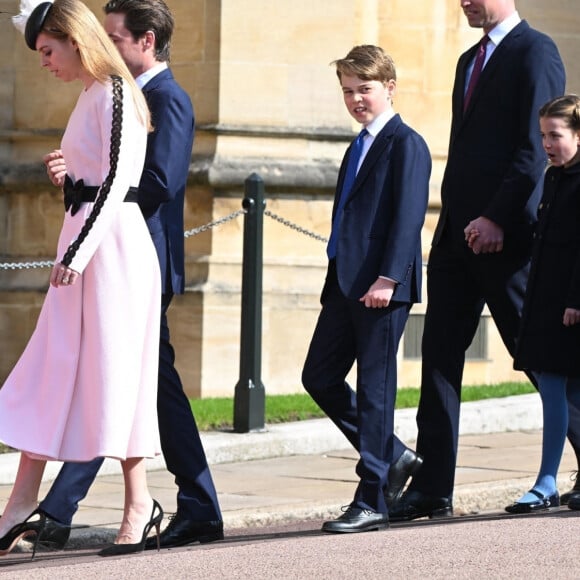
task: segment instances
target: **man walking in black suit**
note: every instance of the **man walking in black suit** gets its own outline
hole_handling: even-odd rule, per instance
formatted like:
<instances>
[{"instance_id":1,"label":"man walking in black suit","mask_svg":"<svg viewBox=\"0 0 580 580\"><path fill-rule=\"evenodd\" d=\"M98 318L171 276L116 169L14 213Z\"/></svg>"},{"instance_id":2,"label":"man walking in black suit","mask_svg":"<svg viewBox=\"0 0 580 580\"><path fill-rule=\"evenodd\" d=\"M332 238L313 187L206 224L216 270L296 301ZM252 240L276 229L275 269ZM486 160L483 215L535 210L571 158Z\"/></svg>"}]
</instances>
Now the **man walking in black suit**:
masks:
<instances>
[{"instance_id":1,"label":"man walking in black suit","mask_svg":"<svg viewBox=\"0 0 580 580\"><path fill-rule=\"evenodd\" d=\"M162 275L161 322L158 388L158 417L162 451L168 468L174 476L178 488L176 513L160 537L161 547L173 547L198 542L209 542L223 538L223 523L216 492L193 414L174 363L175 358L167 322L167 311L174 294L182 294L184 290L184 240L183 227L184 197L194 135L194 114L189 97L177 83L167 65L174 20L164 0L109 0L104 9L106 14L104 26L143 92L150 109L154 131L149 134L144 169L139 188L139 205L144 215L158 255ZM47 547L62 548L68 540L71 522L80 501L85 497L103 461L100 457L88 463L65 463L40 508L47 515L47 524L39 542ZM47 155L45 159L49 175L55 184L66 175L66 163L58 151ZM146 549L157 548L156 538L148 538Z\"/></svg>"},{"instance_id":2,"label":"man walking in black suit","mask_svg":"<svg viewBox=\"0 0 580 580\"><path fill-rule=\"evenodd\" d=\"M538 126L538 111L545 102L565 91L565 71L558 51L552 40L520 19L513 0L461 0L460 4L471 27L482 28L485 34L481 42L464 53L458 61L452 99L452 123L447 165L442 184L442 207L428 263L427 308L422 346L422 373L421 396L417 417L418 432L417 451L425 461L408 488L390 512L391 521L403 521L425 516L438 517L451 515L457 451L461 386L466 351L474 336L483 307L487 305L509 352L513 355L529 267L533 231L540 194L541 179L546 162ZM580 461L580 412L572 410L570 420L569 438Z\"/></svg>"}]
</instances>

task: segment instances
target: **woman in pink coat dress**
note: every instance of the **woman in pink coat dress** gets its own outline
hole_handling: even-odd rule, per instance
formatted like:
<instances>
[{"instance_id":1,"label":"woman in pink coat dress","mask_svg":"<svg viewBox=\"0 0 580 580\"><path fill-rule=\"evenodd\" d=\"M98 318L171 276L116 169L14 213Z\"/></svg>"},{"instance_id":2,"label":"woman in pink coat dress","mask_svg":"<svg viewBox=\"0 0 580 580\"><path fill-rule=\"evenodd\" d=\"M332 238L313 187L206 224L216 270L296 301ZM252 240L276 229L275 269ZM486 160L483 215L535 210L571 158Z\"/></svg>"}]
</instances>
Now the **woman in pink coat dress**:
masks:
<instances>
[{"instance_id":1,"label":"woman in pink coat dress","mask_svg":"<svg viewBox=\"0 0 580 580\"><path fill-rule=\"evenodd\" d=\"M39 4L31 12L24 26L26 45L40 53L42 66L65 82L80 80L84 86L62 140L62 151L68 169L64 187L66 212L58 243L57 256L50 277L50 286L35 330L25 350L0 391L0 440L22 452L14 488L0 520L0 554L7 554L21 537L35 534L38 541L44 525L44 515L37 510L38 492L46 460L87 461L103 455L121 460L125 483L124 515L115 543L99 554L114 555L141 551L151 527L159 528L163 512L148 492L144 458L160 454L156 409L160 280L158 261L148 230L135 199L144 161L149 118L147 106L128 69L92 12L80 0L56 0Z\"/></svg>"}]
</instances>

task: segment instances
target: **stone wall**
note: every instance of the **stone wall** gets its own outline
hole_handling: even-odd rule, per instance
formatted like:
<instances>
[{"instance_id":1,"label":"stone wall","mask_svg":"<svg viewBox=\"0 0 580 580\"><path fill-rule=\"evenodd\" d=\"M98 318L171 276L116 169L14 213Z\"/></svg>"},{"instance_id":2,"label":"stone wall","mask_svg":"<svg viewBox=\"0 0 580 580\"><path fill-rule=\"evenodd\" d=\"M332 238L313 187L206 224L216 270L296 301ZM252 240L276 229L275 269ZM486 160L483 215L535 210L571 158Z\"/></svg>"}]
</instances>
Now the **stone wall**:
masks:
<instances>
[{"instance_id":1,"label":"stone wall","mask_svg":"<svg viewBox=\"0 0 580 580\"><path fill-rule=\"evenodd\" d=\"M293 0L168 0L177 20L171 63L175 76L193 98L197 125L186 205L186 231L240 210L245 178L255 171L264 179L268 210L317 234L328 235L332 195L339 162L355 128L346 112L331 61L344 55L355 43L381 44L394 57L398 73L398 93L394 105L403 118L425 136L434 158L430 208L422 238L426 255L439 208L439 187L445 160L450 120L450 96L457 56L479 38L480 31L467 28L458 0L419 0L411 4L403 0ZM29 50L5 17L0 19L1 74L0 107L0 252L6 261L52 259L62 216L61 194L48 184L40 159L45 152L56 147L80 88L79 84L64 85L39 68L39 57ZM193 396L231 395L238 379L243 216L187 239L187 295L176 298L170 313L170 324L186 391ZM264 286L262 380L268 393L299 392L301 367L319 309L318 297L325 273L324 244L266 217L264 232ZM21 352L33 328L46 287L48 269L17 271L0 270L0 340L4 348L0 366L0 379L4 378ZM575 58L580 37L580 16L570 0L555 0L548 5L540 0L519 1L521 15L556 39L567 67L571 92L580 90L580 70ZM485 359L467 364L467 382L489 382L517 378L491 323ZM404 358L400 352L400 384L418 385L420 361L415 357ZM17 12L18 0L0 0L0 10ZM100 16L103 0L86 2ZM420 315L423 303L413 310Z\"/></svg>"}]
</instances>

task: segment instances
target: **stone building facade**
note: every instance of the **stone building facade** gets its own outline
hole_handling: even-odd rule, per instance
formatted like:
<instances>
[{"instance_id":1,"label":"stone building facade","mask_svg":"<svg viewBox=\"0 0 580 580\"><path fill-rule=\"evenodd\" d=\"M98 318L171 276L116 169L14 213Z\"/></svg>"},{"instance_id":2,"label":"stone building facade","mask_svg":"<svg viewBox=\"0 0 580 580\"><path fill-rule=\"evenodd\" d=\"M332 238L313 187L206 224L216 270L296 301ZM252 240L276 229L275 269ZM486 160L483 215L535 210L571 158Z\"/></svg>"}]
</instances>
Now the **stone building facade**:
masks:
<instances>
[{"instance_id":1,"label":"stone building facade","mask_svg":"<svg viewBox=\"0 0 580 580\"><path fill-rule=\"evenodd\" d=\"M434 159L430 206L422 238L426 257L439 208L439 188L446 155L450 121L450 96L457 56L480 37L480 31L468 29L458 0L292 0L168 0L176 19L171 65L175 75L190 95L195 106L197 130L186 200L186 232L240 210L245 179L254 172L264 180L268 211L319 235L328 236L332 196L340 160L355 128L345 110L333 66L328 63L345 55L354 44L379 43L393 56L398 70L398 91L394 108L427 140ZM52 260L62 217L61 193L48 183L40 158L57 145L81 85L65 85L40 69L38 56L28 50L4 13L0 17L1 76L0 95L0 256L3 263ZM243 216L186 239L187 291L170 309L170 321L180 370L189 396L232 396L239 374L240 305ZM300 370L319 309L319 295L326 267L324 243L265 216L264 236L262 381L268 393L300 392ZM47 286L48 268L13 270L4 265L0 270L0 381L7 375L32 332ZM580 91L580 65L576 56L580 43L580 15L575 0L518 0L520 15L555 38L567 67L569 92ZM464 375L467 383L487 383L523 377L514 372L492 323L485 317ZM424 303L415 307L400 352L400 385L418 385L420 365L418 348ZM18 13L18 0L0 0L1 12ZM87 0L87 4L100 16L103 0Z\"/></svg>"}]
</instances>

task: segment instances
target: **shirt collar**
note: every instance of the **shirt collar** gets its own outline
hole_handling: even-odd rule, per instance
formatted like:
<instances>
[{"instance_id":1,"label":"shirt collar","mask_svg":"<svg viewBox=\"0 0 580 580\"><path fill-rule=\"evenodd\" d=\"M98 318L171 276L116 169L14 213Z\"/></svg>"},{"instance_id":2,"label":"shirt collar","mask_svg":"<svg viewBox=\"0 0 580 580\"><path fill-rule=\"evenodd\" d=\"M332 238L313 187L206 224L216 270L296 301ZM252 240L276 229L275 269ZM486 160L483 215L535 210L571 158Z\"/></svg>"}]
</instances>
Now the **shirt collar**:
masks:
<instances>
[{"instance_id":1,"label":"shirt collar","mask_svg":"<svg viewBox=\"0 0 580 580\"><path fill-rule=\"evenodd\" d=\"M488 34L488 36L493 44L497 47L500 43L521 21L518 11L514 11L513 13L504 20L495 26Z\"/></svg>"},{"instance_id":2,"label":"shirt collar","mask_svg":"<svg viewBox=\"0 0 580 580\"><path fill-rule=\"evenodd\" d=\"M168 68L167 62L161 62L146 71L140 75L135 79L138 86L141 89L153 78L158 74L164 70Z\"/></svg>"},{"instance_id":3,"label":"shirt collar","mask_svg":"<svg viewBox=\"0 0 580 580\"><path fill-rule=\"evenodd\" d=\"M394 116L395 112L391 106L390 108L380 114L372 121L366 127L369 134L374 138Z\"/></svg>"}]
</instances>

